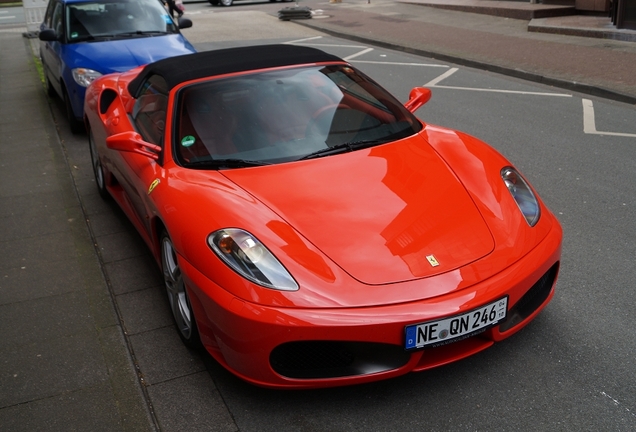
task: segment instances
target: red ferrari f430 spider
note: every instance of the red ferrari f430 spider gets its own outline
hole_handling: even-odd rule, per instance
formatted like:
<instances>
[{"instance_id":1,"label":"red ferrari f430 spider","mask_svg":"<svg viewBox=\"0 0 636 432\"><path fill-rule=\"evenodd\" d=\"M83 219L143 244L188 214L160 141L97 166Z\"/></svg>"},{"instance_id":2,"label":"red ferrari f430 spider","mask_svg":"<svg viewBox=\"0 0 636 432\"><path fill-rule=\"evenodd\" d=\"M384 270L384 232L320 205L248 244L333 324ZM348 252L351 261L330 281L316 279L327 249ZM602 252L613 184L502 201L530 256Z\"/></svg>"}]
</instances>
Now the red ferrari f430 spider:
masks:
<instances>
[{"instance_id":1,"label":"red ferrari f430 spider","mask_svg":"<svg viewBox=\"0 0 636 432\"><path fill-rule=\"evenodd\" d=\"M254 384L274 388L311 388L363 383L439 366L470 356L517 332L534 318L552 298L560 264L562 233L559 223L514 165L488 145L464 133L423 122L412 114L432 96L427 88L413 88L405 105L343 59L312 48L287 45L272 45L217 50L170 58L128 71L100 77L86 91L85 116L96 183L101 196L112 196L141 234L162 270L169 301L180 337L188 346L203 346L225 369Z\"/></svg>"}]
</instances>

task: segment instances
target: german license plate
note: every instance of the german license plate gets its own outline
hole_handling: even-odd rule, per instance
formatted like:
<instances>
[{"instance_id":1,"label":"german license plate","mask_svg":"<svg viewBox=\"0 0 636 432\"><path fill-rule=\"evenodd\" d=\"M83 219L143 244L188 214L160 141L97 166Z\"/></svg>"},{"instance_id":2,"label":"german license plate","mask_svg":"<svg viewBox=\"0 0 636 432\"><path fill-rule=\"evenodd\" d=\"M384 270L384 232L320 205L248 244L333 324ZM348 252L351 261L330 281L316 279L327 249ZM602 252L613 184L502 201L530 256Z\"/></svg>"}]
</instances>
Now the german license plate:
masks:
<instances>
[{"instance_id":1,"label":"german license plate","mask_svg":"<svg viewBox=\"0 0 636 432\"><path fill-rule=\"evenodd\" d=\"M413 349L430 348L447 344L470 337L487 329L506 319L508 298L509 297L505 297L486 305L465 313L447 318L408 326L405 329L405 348L409 350Z\"/></svg>"}]
</instances>

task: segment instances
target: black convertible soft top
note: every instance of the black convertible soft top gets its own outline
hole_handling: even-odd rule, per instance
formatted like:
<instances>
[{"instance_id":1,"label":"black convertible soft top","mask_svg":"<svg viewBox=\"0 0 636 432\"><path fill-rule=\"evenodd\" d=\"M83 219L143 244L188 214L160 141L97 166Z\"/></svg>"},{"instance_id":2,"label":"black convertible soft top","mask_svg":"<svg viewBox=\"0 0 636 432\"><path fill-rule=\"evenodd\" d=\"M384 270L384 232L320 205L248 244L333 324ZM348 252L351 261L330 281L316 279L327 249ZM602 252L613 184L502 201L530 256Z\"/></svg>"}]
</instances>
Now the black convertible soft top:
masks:
<instances>
[{"instance_id":1,"label":"black convertible soft top","mask_svg":"<svg viewBox=\"0 0 636 432\"><path fill-rule=\"evenodd\" d=\"M277 45L268 45L241 47L201 52L168 58L146 65L137 77L129 83L128 90L133 97L137 97L143 83L152 75L160 75L165 79L170 89L183 82L195 79L230 73L284 66L325 62L342 62L342 59L314 48L290 45L279 44Z\"/></svg>"}]
</instances>

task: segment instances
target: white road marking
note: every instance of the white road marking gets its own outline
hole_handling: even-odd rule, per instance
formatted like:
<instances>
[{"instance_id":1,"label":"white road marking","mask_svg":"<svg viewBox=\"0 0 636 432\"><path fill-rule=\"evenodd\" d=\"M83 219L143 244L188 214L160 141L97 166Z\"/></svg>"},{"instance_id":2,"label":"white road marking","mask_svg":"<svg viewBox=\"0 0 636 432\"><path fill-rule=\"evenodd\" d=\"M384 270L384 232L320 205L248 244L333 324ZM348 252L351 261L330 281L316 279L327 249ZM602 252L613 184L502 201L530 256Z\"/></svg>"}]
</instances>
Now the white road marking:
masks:
<instances>
[{"instance_id":1,"label":"white road marking","mask_svg":"<svg viewBox=\"0 0 636 432\"><path fill-rule=\"evenodd\" d=\"M599 392L604 396L609 399L613 402L615 406L620 406L621 404L618 400L614 399L614 398L603 391ZM633 416L636 416L636 414L635 414L627 408L623 408Z\"/></svg>"},{"instance_id":2,"label":"white road marking","mask_svg":"<svg viewBox=\"0 0 636 432\"><path fill-rule=\"evenodd\" d=\"M443 74L425 84L424 87L471 91L501 93L514 94L531 95L559 97L572 97L572 95L568 94L551 93L541 92L515 91L511 90L491 89L478 88L462 87L448 86L436 85L440 82L449 77L459 70L458 68L452 68Z\"/></svg>"},{"instance_id":3,"label":"white road marking","mask_svg":"<svg viewBox=\"0 0 636 432\"><path fill-rule=\"evenodd\" d=\"M597 133L595 125L595 116L592 101L587 99L582 99L583 111L583 119L584 133L589 134L595 134Z\"/></svg>"},{"instance_id":4,"label":"white road marking","mask_svg":"<svg viewBox=\"0 0 636 432\"><path fill-rule=\"evenodd\" d=\"M367 53L373 50L373 48L367 48L357 53L343 58L346 61L348 61L354 58Z\"/></svg>"},{"instance_id":5,"label":"white road marking","mask_svg":"<svg viewBox=\"0 0 636 432\"><path fill-rule=\"evenodd\" d=\"M0 28L0 33L22 33L26 31L26 27L17 27L19 28L1 29Z\"/></svg>"},{"instance_id":6,"label":"white road marking","mask_svg":"<svg viewBox=\"0 0 636 432\"><path fill-rule=\"evenodd\" d=\"M510 94L533 95L541 96L560 97L572 97L572 95L568 94L551 93L539 92L518 91L508 90L492 89L476 88L460 87L446 86L436 86L438 85L430 86L426 85L425 87L439 88L446 89L460 90L473 91L483 92L504 93Z\"/></svg>"},{"instance_id":7,"label":"white road marking","mask_svg":"<svg viewBox=\"0 0 636 432\"><path fill-rule=\"evenodd\" d=\"M310 43L303 43L304 39L299 41L284 42L284 44L303 45L313 47L331 47L344 48L348 48L367 49L367 46L357 45L332 44ZM307 38L312 39L321 38L321 36L313 38Z\"/></svg>"},{"instance_id":8,"label":"white road marking","mask_svg":"<svg viewBox=\"0 0 636 432\"><path fill-rule=\"evenodd\" d=\"M430 87L434 86L438 83L457 72L459 68L452 68L443 74L425 84L424 83L424 87Z\"/></svg>"},{"instance_id":9,"label":"white road marking","mask_svg":"<svg viewBox=\"0 0 636 432\"><path fill-rule=\"evenodd\" d=\"M458 90L510 94L555 97L572 97L571 94L506 90L449 86L437 85L441 82L452 75L460 69L458 68L452 68L427 83L423 87ZM587 99L582 99L583 113L584 133L589 134L628 137L636 137L636 134L630 133L606 132L596 130L594 110L592 101ZM345 61L350 61L373 50L364 46L354 45L323 44L309 43L313 46L350 48L357 48L362 50L350 56L344 58ZM437 67L447 68L450 66L437 64L406 63L396 62L386 62L363 60L354 60L355 63L382 64L400 66L414 66ZM301 44L322 39L322 35L285 42L288 44Z\"/></svg>"},{"instance_id":10,"label":"white road marking","mask_svg":"<svg viewBox=\"0 0 636 432\"><path fill-rule=\"evenodd\" d=\"M615 136L628 137L636 137L636 134L628 133L609 132L597 131L595 123L595 116L593 104L591 100L586 99L582 99L583 113L583 119L584 133L588 134L603 135Z\"/></svg>"},{"instance_id":11,"label":"white road marking","mask_svg":"<svg viewBox=\"0 0 636 432\"><path fill-rule=\"evenodd\" d=\"M306 45L325 47L333 47L350 48L354 48L371 50L373 49L366 46L360 45L335 44L328 44L310 43ZM284 42L284 44L288 44L301 45L306 44L306 42L313 41L324 38L323 36L316 36Z\"/></svg>"},{"instance_id":12,"label":"white road marking","mask_svg":"<svg viewBox=\"0 0 636 432\"><path fill-rule=\"evenodd\" d=\"M322 36L317 36L285 42L285 44L302 45L308 45L316 47L327 47L350 48L355 48L362 49L362 51L347 57L343 60L349 61L357 57L373 50L373 48L369 48L365 46L359 45L331 44L307 43L322 38ZM379 64L406 66L415 66L436 67L447 68L450 67L446 65L436 64L409 63L403 62L386 62L362 60L354 60L358 63Z\"/></svg>"},{"instance_id":13,"label":"white road marking","mask_svg":"<svg viewBox=\"0 0 636 432\"><path fill-rule=\"evenodd\" d=\"M296 40L285 42L285 44L297 44L308 41L313 40L320 39L323 37L321 36L316 36L314 37L310 37Z\"/></svg>"},{"instance_id":14,"label":"white road marking","mask_svg":"<svg viewBox=\"0 0 636 432\"><path fill-rule=\"evenodd\" d=\"M572 97L571 94L520 91L496 89L475 88L437 85L441 82L452 75L460 69L452 68L424 85L424 87L457 90L511 94L554 97ZM636 137L636 134L612 132L596 131L594 111L592 101L587 99L582 99L583 109L584 133L589 134L629 137ZM414 66L435 67L448 68L448 65L412 63L387 62L360 60L353 60L357 63L380 64L403 66ZM310 44L316 46L326 46L348 48L362 48L362 51L344 58L345 61L350 61L373 50L373 48L367 48L363 46L355 45L323 44ZM323 37L317 36L288 42L288 44L299 44L310 41L314 41Z\"/></svg>"},{"instance_id":15,"label":"white road marking","mask_svg":"<svg viewBox=\"0 0 636 432\"><path fill-rule=\"evenodd\" d=\"M308 44L295 44L298 45L305 45L313 47L329 47L348 48L354 48L363 49L367 48L366 46L354 45L333 44L327 44L312 43Z\"/></svg>"},{"instance_id":16,"label":"white road marking","mask_svg":"<svg viewBox=\"0 0 636 432\"><path fill-rule=\"evenodd\" d=\"M356 63L380 64L385 65L413 66L434 67L444 68L448 68L450 66L438 64L432 64L412 63L390 62L373 61L359 60L355 60Z\"/></svg>"}]
</instances>

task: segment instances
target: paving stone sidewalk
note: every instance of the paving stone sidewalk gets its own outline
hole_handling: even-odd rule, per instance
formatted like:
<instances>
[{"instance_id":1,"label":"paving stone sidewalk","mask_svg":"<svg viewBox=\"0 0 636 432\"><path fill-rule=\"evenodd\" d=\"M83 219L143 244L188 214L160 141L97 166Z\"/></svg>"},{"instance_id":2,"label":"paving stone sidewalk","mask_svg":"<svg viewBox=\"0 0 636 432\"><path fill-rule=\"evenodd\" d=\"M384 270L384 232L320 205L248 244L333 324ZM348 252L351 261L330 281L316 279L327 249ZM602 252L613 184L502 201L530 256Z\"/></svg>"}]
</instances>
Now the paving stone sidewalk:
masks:
<instances>
[{"instance_id":1,"label":"paving stone sidewalk","mask_svg":"<svg viewBox=\"0 0 636 432\"><path fill-rule=\"evenodd\" d=\"M123 336L122 329L100 266L78 197L38 74L29 41L22 37L22 29L0 31L0 332L0 431L78 430L95 431L140 431L156 429Z\"/></svg>"}]
</instances>

